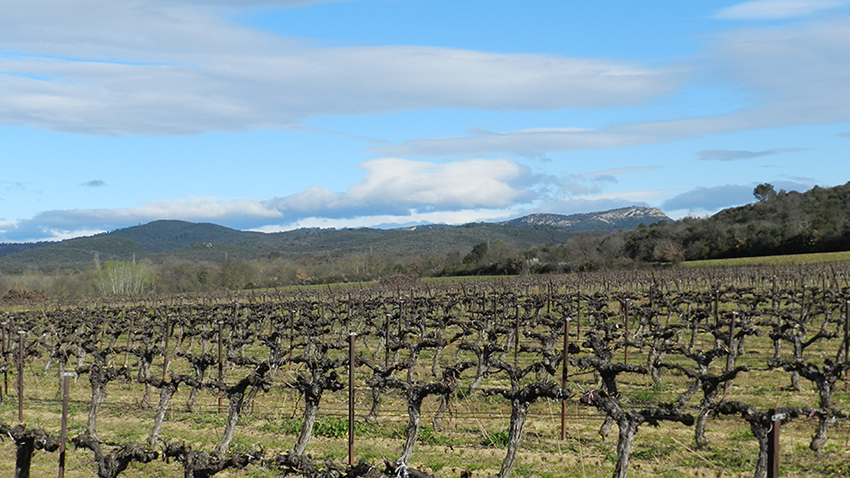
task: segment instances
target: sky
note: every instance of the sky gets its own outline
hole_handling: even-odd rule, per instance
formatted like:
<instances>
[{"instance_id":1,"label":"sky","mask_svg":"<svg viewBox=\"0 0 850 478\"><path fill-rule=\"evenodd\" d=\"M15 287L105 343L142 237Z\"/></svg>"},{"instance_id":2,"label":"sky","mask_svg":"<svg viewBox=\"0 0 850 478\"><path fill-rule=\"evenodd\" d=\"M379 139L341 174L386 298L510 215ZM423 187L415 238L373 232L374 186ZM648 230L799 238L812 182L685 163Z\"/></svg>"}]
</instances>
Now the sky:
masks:
<instances>
[{"instance_id":1,"label":"sky","mask_svg":"<svg viewBox=\"0 0 850 478\"><path fill-rule=\"evenodd\" d=\"M753 202L753 187L766 182L790 192L850 182L850 0L650 1L473 0L4 0L0 13L0 243L58 240L168 219L214 223L238 229L271 232L300 228L395 227L429 223L458 224L509 219L533 213L574 214L631 206L659 207L672 218L708 216L718 210Z\"/></svg>"}]
</instances>

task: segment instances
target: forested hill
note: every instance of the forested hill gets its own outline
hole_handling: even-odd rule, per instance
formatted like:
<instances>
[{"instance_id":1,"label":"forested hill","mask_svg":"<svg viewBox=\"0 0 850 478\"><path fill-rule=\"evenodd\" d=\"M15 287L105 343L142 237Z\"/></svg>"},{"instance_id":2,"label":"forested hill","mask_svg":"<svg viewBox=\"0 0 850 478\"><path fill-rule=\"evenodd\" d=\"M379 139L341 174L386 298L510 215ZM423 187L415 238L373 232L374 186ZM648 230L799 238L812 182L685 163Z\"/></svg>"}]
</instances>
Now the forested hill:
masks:
<instances>
[{"instance_id":1,"label":"forested hill","mask_svg":"<svg viewBox=\"0 0 850 478\"><path fill-rule=\"evenodd\" d=\"M744 206L726 209L707 219L686 218L676 222L638 229L628 234L626 240L627 254L635 260L659 260L659 248L666 249L668 254L677 255L686 260L731 257L745 257L850 250L850 183L830 188L815 187L804 193L776 191L768 184L760 185L755 191L758 201Z\"/></svg>"},{"instance_id":2,"label":"forested hill","mask_svg":"<svg viewBox=\"0 0 850 478\"><path fill-rule=\"evenodd\" d=\"M88 237L83 237L52 243L40 243L27 247L15 244L0 244L0 272L16 273L29 269L45 270L86 268L92 265L95 255L100 262L142 260L160 262L167 257L191 261L221 262L228 259L258 259L273 255L291 257L306 254L318 255L364 253L381 253L419 255L457 251L465 254L476 244L501 242L522 248L549 243L564 244L577 232L623 229L670 219L659 209L634 207L590 214L529 216L505 224L474 223L460 226L433 225L392 229L305 229L276 233L240 231L213 224L203 223L199 224L174 220L162 220Z\"/></svg>"}]
</instances>

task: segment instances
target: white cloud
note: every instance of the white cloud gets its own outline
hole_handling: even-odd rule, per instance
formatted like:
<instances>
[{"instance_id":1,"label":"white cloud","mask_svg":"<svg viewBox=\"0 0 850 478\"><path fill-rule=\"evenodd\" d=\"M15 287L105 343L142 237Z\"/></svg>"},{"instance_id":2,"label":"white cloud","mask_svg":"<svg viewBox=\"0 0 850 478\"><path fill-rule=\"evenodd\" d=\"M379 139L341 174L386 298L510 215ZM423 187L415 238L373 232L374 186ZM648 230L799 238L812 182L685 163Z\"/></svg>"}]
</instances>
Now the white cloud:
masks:
<instances>
[{"instance_id":1,"label":"white cloud","mask_svg":"<svg viewBox=\"0 0 850 478\"><path fill-rule=\"evenodd\" d=\"M527 167L505 159L477 159L443 164L390 158L368 160L360 166L365 172L364 179L342 194L315 186L289 196L262 201L192 196L176 200L153 201L134 208L56 210L43 212L30 219L21 221L0 231L0 240L27 240L66 237L74 231L102 231L162 219L179 219L197 222L213 222L231 227L256 229L273 224L303 225L309 223L340 224L363 224L356 221L370 220L369 224L416 222L420 221L453 222L509 215L508 210L522 204L529 204L538 197L535 181L548 180L533 176Z\"/></svg>"},{"instance_id":2,"label":"white cloud","mask_svg":"<svg viewBox=\"0 0 850 478\"><path fill-rule=\"evenodd\" d=\"M653 141L649 135L636 135L625 132L621 133L613 129L597 131L580 128L541 128L535 131L526 129L493 134L474 131L465 136L418 139L406 141L396 145L385 145L366 148L370 151L381 154L414 157L434 157L464 154L480 154L488 152L506 152L531 157L537 157L547 152L609 148L640 144Z\"/></svg>"},{"instance_id":3,"label":"white cloud","mask_svg":"<svg viewBox=\"0 0 850 478\"><path fill-rule=\"evenodd\" d=\"M521 210L514 217L526 214L543 212L568 215L573 214L597 212L626 207L637 206L648 206L648 203L637 197L655 197L655 194L638 193L632 194L627 192L622 194L591 194L579 196L570 196L553 199L536 205L533 209Z\"/></svg>"},{"instance_id":4,"label":"white cloud","mask_svg":"<svg viewBox=\"0 0 850 478\"><path fill-rule=\"evenodd\" d=\"M514 153L529 156L541 156L549 152L615 148L673 141L740 131L798 125L814 125L850 121L850 91L846 86L850 80L850 17L843 16L809 23L756 28L741 28L713 38L703 55L706 65L701 73L704 80L733 86L748 94L750 103L737 110L711 116L689 117L612 126L592 130L574 127L525 129L493 134L476 130L462 136L415 139L392 145L370 147L366 150L381 154L410 157L429 157L496 152Z\"/></svg>"},{"instance_id":5,"label":"white cloud","mask_svg":"<svg viewBox=\"0 0 850 478\"><path fill-rule=\"evenodd\" d=\"M629 201L635 203L656 200L669 194L672 190L632 190L630 191L625 191L574 196L569 199L576 200L594 201L603 200L620 200Z\"/></svg>"},{"instance_id":6,"label":"white cloud","mask_svg":"<svg viewBox=\"0 0 850 478\"><path fill-rule=\"evenodd\" d=\"M380 215L345 218L307 217L287 224L265 226L253 229L260 232L279 232L302 228L358 228L366 226L373 227L377 226L384 227L398 227L417 224L445 224L454 225L507 219L516 215L509 209L483 210L477 209L474 210L419 212L412 211L408 214L400 215Z\"/></svg>"},{"instance_id":7,"label":"white cloud","mask_svg":"<svg viewBox=\"0 0 850 478\"><path fill-rule=\"evenodd\" d=\"M521 186L531 176L528 168L508 160L500 159L493 160L477 159L444 164L391 158L368 160L359 166L366 171L365 179L344 193L336 193L316 187L312 187L291 196L276 198L266 202L267 206L279 210L287 217L305 217L321 211L328 217L335 217L356 215L397 214L411 210L452 210L486 208L502 208L518 202L531 200L535 194Z\"/></svg>"},{"instance_id":8,"label":"white cloud","mask_svg":"<svg viewBox=\"0 0 850 478\"><path fill-rule=\"evenodd\" d=\"M737 20L773 20L808 16L845 7L849 2L845 0L754 0L727 7L717 12L715 18Z\"/></svg>"},{"instance_id":9,"label":"white cloud","mask_svg":"<svg viewBox=\"0 0 850 478\"><path fill-rule=\"evenodd\" d=\"M603 60L568 58L550 55L487 53L460 49L407 46L361 47L319 47L303 41L278 37L238 26L215 15L217 10L154 2L127 3L108 0L59 1L55 0L14 0L5 4L0 21L0 48L8 53L0 59L0 121L10 124L27 125L72 133L173 135L269 128L287 128L311 116L380 113L422 108L469 108L509 110L548 110L633 105L671 92L681 80L675 72ZM304 2L266 2L281 5ZM236 4L229 0L212 4Z\"/></svg>"},{"instance_id":10,"label":"white cloud","mask_svg":"<svg viewBox=\"0 0 850 478\"><path fill-rule=\"evenodd\" d=\"M54 240L101 232L120 227L124 227L161 219L179 219L197 222L213 221L229 223L233 227L257 225L257 221L268 221L281 218L281 214L277 211L266 207L258 201L252 201L190 196L182 199L153 201L135 208L55 210L42 212L30 219L7 224L0 232L0 240L20 241L41 240Z\"/></svg>"}]
</instances>

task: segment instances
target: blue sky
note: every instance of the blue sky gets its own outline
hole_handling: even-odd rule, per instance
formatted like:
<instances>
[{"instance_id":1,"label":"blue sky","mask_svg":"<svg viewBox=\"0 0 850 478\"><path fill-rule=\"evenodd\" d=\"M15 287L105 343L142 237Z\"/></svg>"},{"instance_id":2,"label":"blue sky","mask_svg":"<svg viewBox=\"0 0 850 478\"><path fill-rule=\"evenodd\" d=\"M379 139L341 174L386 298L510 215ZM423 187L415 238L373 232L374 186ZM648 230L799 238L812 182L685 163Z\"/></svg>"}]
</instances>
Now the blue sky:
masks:
<instances>
[{"instance_id":1,"label":"blue sky","mask_svg":"<svg viewBox=\"0 0 850 478\"><path fill-rule=\"evenodd\" d=\"M672 217L701 216L753 201L752 188L765 181L790 191L850 182L850 0L683 1L679 0L576 2L556 0L6 0L0 20L0 242L55 240L165 219L211 222L240 229L276 231L305 227L358 227L502 220L536 212L571 214L634 205L660 207Z\"/></svg>"}]
</instances>

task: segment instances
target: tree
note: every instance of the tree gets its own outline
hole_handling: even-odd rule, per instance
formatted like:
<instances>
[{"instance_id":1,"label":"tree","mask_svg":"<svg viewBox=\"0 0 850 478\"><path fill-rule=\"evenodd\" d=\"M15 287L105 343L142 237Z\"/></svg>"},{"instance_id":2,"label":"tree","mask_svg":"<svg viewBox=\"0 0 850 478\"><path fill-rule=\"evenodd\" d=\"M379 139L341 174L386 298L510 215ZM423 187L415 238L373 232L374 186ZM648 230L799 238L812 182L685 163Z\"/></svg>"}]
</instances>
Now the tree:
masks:
<instances>
[{"instance_id":1,"label":"tree","mask_svg":"<svg viewBox=\"0 0 850 478\"><path fill-rule=\"evenodd\" d=\"M103 264L102 268L97 272L96 281L97 287L100 292L106 295L135 295L151 291L154 283L153 276L145 265L122 262L109 261Z\"/></svg>"},{"instance_id":2,"label":"tree","mask_svg":"<svg viewBox=\"0 0 850 478\"><path fill-rule=\"evenodd\" d=\"M487 253L489 248L487 243L483 243L476 244L472 249L472 251L463 258L463 263L467 265L478 265Z\"/></svg>"},{"instance_id":3,"label":"tree","mask_svg":"<svg viewBox=\"0 0 850 478\"><path fill-rule=\"evenodd\" d=\"M758 202L763 202L772 199L777 196L777 192L775 190L773 185L769 183L762 183L755 187L753 193Z\"/></svg>"}]
</instances>

